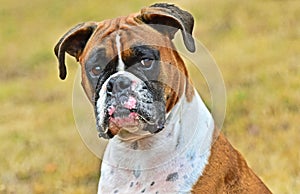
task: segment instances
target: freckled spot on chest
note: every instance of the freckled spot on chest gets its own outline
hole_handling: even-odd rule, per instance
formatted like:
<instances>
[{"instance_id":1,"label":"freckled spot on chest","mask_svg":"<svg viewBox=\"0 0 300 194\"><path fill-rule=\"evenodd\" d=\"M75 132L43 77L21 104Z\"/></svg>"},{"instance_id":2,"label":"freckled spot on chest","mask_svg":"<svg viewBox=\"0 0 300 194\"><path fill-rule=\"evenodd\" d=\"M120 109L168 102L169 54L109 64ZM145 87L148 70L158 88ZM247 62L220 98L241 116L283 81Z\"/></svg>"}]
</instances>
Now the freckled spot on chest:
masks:
<instances>
[{"instance_id":1,"label":"freckled spot on chest","mask_svg":"<svg viewBox=\"0 0 300 194\"><path fill-rule=\"evenodd\" d=\"M174 173L169 174L166 179L166 181L170 181L173 182L177 180L178 180L179 177L178 172L174 172Z\"/></svg>"},{"instance_id":2,"label":"freckled spot on chest","mask_svg":"<svg viewBox=\"0 0 300 194\"><path fill-rule=\"evenodd\" d=\"M132 181L130 184L130 187L133 187L134 183Z\"/></svg>"},{"instance_id":3,"label":"freckled spot on chest","mask_svg":"<svg viewBox=\"0 0 300 194\"><path fill-rule=\"evenodd\" d=\"M139 178L141 174L141 170L133 170L133 175L136 177L134 178Z\"/></svg>"},{"instance_id":4,"label":"freckled spot on chest","mask_svg":"<svg viewBox=\"0 0 300 194\"><path fill-rule=\"evenodd\" d=\"M134 150L137 150L138 148L138 143L136 141L131 144L131 148Z\"/></svg>"}]
</instances>

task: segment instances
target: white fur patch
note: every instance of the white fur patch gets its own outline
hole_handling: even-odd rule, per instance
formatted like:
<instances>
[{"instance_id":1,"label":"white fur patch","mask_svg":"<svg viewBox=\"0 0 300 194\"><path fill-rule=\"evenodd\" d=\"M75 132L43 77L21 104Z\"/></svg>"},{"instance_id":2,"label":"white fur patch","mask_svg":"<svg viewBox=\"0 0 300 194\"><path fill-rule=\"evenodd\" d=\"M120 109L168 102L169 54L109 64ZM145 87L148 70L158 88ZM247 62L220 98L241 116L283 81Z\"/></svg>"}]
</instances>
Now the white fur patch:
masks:
<instances>
[{"instance_id":1,"label":"white fur patch","mask_svg":"<svg viewBox=\"0 0 300 194\"><path fill-rule=\"evenodd\" d=\"M119 34L117 34L116 37L116 44L118 56L118 62L117 71L124 71L125 69L125 65L122 59L121 52L121 44L120 40L121 38Z\"/></svg>"},{"instance_id":2,"label":"white fur patch","mask_svg":"<svg viewBox=\"0 0 300 194\"><path fill-rule=\"evenodd\" d=\"M107 85L107 84L109 80L108 78L103 85L99 93L99 99L98 99L96 104L97 108L97 117L98 121L97 125L100 126L102 126L104 122L105 110L106 93L107 87L106 89ZM105 134L106 132L107 134L108 129L107 127L107 129L103 129Z\"/></svg>"}]
</instances>

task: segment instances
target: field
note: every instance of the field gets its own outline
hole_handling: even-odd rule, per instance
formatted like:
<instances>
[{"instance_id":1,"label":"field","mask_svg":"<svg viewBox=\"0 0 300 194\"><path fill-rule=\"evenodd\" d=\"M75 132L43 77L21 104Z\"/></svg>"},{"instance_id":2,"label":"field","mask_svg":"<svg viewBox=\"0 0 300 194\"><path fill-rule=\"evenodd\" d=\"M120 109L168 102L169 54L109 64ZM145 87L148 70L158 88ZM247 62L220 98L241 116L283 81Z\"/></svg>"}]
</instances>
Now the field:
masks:
<instances>
[{"instance_id":1,"label":"field","mask_svg":"<svg viewBox=\"0 0 300 194\"><path fill-rule=\"evenodd\" d=\"M67 57L68 75L66 82L59 80L57 62L53 52L54 45L65 32L77 23L94 20L99 21L139 11L143 7L155 2L138 0L124 1L107 1L51 0L47 1L33 0L29 1L1 0L0 15L0 124L0 194L47 193L96 193L100 160L88 150L80 138L75 125L72 110L72 93L74 80L78 66L73 58ZM245 157L249 164L273 192L283 194L300 193L300 137L299 133L300 99L300 1L242 1L230 0L226 1L192 0L184 1L174 0L172 2L189 11L194 15L196 23L194 34L196 39L203 43L215 59L223 75L227 93L227 109L225 121L222 130L234 145Z\"/></svg>"}]
</instances>

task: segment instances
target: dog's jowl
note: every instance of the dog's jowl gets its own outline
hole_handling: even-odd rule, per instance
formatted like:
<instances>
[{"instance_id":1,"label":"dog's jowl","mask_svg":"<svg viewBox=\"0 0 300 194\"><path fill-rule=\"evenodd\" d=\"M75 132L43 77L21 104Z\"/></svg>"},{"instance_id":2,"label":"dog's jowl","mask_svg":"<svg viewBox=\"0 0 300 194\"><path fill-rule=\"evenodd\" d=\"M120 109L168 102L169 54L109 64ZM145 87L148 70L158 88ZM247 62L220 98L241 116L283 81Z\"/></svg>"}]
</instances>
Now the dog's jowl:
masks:
<instances>
[{"instance_id":1,"label":"dog's jowl","mask_svg":"<svg viewBox=\"0 0 300 194\"><path fill-rule=\"evenodd\" d=\"M172 40L176 32L180 31L187 50L192 52L196 50L192 33L194 22L192 15L173 5L167 4L155 4L149 7L143 8L139 13L100 22L88 22L77 25L66 33L59 41L55 47L55 51L59 64L60 78L65 80L67 72L65 64L65 52L74 57L81 64L82 84L87 96L94 107L96 127L99 133L99 138L109 139L102 162L98 193L158 193L162 194L171 193L271 193L259 178L255 175L239 152L234 149L223 135L215 127L213 118L190 81L186 66L173 45Z\"/></svg>"}]
</instances>

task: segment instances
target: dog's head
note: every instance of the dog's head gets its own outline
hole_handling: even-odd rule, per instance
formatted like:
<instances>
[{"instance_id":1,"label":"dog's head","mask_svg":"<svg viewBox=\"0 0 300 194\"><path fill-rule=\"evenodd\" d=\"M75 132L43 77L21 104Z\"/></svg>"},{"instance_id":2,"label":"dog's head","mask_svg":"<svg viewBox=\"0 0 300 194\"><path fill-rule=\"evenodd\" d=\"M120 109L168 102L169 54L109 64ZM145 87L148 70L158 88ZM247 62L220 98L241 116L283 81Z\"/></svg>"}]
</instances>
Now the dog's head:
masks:
<instances>
[{"instance_id":1,"label":"dog's head","mask_svg":"<svg viewBox=\"0 0 300 194\"><path fill-rule=\"evenodd\" d=\"M79 24L67 32L60 40L55 47L55 53L59 62L60 78L65 79L66 75L65 56L66 52L77 59L81 65L82 75L82 85L90 101L94 104L98 130L101 137L110 138L117 134L124 137L139 136L156 133L163 129L166 121L166 115L174 106L182 95L191 96L192 90L187 82L187 71L185 65L173 46L172 41L177 30L181 30L184 42L187 49L192 52L195 50L194 41L191 35L194 23L193 18L188 12L184 11L173 5L165 4L156 4L142 9L140 13L101 22L90 22Z\"/></svg>"}]
</instances>

